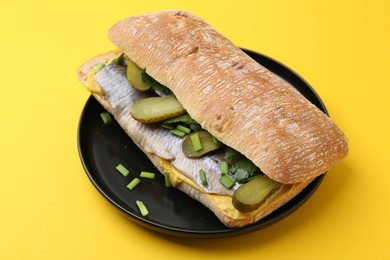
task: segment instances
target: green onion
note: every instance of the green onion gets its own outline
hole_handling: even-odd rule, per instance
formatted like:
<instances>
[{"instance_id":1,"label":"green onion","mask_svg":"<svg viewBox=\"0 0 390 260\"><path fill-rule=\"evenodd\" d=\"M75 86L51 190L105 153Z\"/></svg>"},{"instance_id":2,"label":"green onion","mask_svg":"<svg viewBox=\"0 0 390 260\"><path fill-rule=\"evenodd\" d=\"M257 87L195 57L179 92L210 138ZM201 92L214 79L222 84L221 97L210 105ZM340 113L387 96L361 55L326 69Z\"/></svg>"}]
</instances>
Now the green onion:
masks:
<instances>
[{"instance_id":1,"label":"green onion","mask_svg":"<svg viewBox=\"0 0 390 260\"><path fill-rule=\"evenodd\" d=\"M173 130L174 128L174 127L168 124L163 123L162 125L161 123L161 127L169 130Z\"/></svg>"},{"instance_id":2,"label":"green onion","mask_svg":"<svg viewBox=\"0 0 390 260\"><path fill-rule=\"evenodd\" d=\"M148 215L149 213L146 207L142 201L138 200L136 200L136 203L139 209L142 216L144 217Z\"/></svg>"},{"instance_id":3,"label":"green onion","mask_svg":"<svg viewBox=\"0 0 390 260\"><path fill-rule=\"evenodd\" d=\"M120 172L122 175L126 177L129 173L129 172L123 165L119 164L116 168L116 170Z\"/></svg>"},{"instance_id":4,"label":"green onion","mask_svg":"<svg viewBox=\"0 0 390 260\"><path fill-rule=\"evenodd\" d=\"M177 125L176 129L185 133L188 134L191 132L191 129L190 129L186 127L181 125Z\"/></svg>"},{"instance_id":5,"label":"green onion","mask_svg":"<svg viewBox=\"0 0 390 260\"><path fill-rule=\"evenodd\" d=\"M148 172L144 171L143 170L140 174L140 177L144 178L153 179L154 179L155 175L155 173Z\"/></svg>"},{"instance_id":6,"label":"green onion","mask_svg":"<svg viewBox=\"0 0 390 260\"><path fill-rule=\"evenodd\" d=\"M220 168L222 176L223 175L227 175L228 173L228 165L227 161L222 161L220 164Z\"/></svg>"},{"instance_id":7,"label":"green onion","mask_svg":"<svg viewBox=\"0 0 390 260\"><path fill-rule=\"evenodd\" d=\"M117 57L113 60L113 64L114 63L118 65L121 65L123 63L124 59L124 53L123 53Z\"/></svg>"},{"instance_id":8,"label":"green onion","mask_svg":"<svg viewBox=\"0 0 390 260\"><path fill-rule=\"evenodd\" d=\"M200 179L203 186L207 186L208 184L207 178L206 176L206 172L202 169L201 168L199 172L200 176Z\"/></svg>"},{"instance_id":9,"label":"green onion","mask_svg":"<svg viewBox=\"0 0 390 260\"><path fill-rule=\"evenodd\" d=\"M133 190L140 182L140 179L138 178L134 178L127 186L127 187L129 190Z\"/></svg>"},{"instance_id":10,"label":"green onion","mask_svg":"<svg viewBox=\"0 0 390 260\"><path fill-rule=\"evenodd\" d=\"M100 114L102 121L103 119L104 124L110 124L112 123L112 119L109 113L108 112L104 112Z\"/></svg>"},{"instance_id":11,"label":"green onion","mask_svg":"<svg viewBox=\"0 0 390 260\"><path fill-rule=\"evenodd\" d=\"M94 74L96 74L102 70L105 66L106 65L102 62L101 62L97 64L94 71Z\"/></svg>"},{"instance_id":12,"label":"green onion","mask_svg":"<svg viewBox=\"0 0 390 260\"><path fill-rule=\"evenodd\" d=\"M165 186L167 187L171 187L172 185L170 179L170 175L169 177L170 173L166 171L164 172Z\"/></svg>"},{"instance_id":13,"label":"green onion","mask_svg":"<svg viewBox=\"0 0 390 260\"><path fill-rule=\"evenodd\" d=\"M174 130L170 130L170 133L177 136L182 138L183 137L185 136L185 133L177 129L172 129Z\"/></svg>"},{"instance_id":14,"label":"green onion","mask_svg":"<svg viewBox=\"0 0 390 260\"><path fill-rule=\"evenodd\" d=\"M198 133L195 133L190 136L192 144L193 147L195 151L198 151L202 149L202 144Z\"/></svg>"},{"instance_id":15,"label":"green onion","mask_svg":"<svg viewBox=\"0 0 390 260\"><path fill-rule=\"evenodd\" d=\"M225 187L229 189L232 188L235 183L235 180L229 175L222 175L220 179L219 180L221 184L225 186Z\"/></svg>"}]
</instances>

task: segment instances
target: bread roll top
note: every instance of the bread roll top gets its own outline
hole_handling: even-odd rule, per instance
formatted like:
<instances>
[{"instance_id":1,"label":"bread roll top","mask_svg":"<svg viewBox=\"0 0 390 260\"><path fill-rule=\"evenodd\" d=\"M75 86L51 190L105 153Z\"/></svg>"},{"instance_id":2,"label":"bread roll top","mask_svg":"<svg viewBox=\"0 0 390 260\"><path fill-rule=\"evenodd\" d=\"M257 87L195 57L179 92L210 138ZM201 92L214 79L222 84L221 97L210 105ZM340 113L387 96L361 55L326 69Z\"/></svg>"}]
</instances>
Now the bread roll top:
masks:
<instances>
[{"instance_id":1,"label":"bread roll top","mask_svg":"<svg viewBox=\"0 0 390 260\"><path fill-rule=\"evenodd\" d=\"M181 11L166 11L162 12L130 17L114 25L108 32L109 39L131 59L155 79L172 90L189 114L217 139L240 152L255 163L266 175L279 182L287 184L309 181L325 172L348 154L348 140L331 119L311 103L288 83L259 64L201 19L190 13Z\"/></svg>"}]
</instances>

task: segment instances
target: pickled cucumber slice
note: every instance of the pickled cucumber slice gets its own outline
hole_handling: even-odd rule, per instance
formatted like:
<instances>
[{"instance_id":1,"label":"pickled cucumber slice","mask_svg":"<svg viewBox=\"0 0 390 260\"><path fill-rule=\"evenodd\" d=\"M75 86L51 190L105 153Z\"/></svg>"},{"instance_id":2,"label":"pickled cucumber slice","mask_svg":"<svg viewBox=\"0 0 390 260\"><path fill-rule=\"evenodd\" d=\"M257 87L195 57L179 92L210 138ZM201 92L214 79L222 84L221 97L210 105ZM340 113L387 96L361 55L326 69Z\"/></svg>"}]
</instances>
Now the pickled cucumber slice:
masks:
<instances>
[{"instance_id":1,"label":"pickled cucumber slice","mask_svg":"<svg viewBox=\"0 0 390 260\"><path fill-rule=\"evenodd\" d=\"M252 180L244 184L237 189L234 193L232 202L234 207L238 210L245 213L250 212L260 207L266 200L268 198L276 191L280 188L282 184L276 182L264 175L259 175Z\"/></svg>"},{"instance_id":2,"label":"pickled cucumber slice","mask_svg":"<svg viewBox=\"0 0 390 260\"><path fill-rule=\"evenodd\" d=\"M196 132L189 135L183 140L182 145L182 150L185 155L190 158L195 158L200 157L208 153L216 150L221 147L222 147L222 144L216 144L213 140L213 136L209 133L206 131L199 131L201 132ZM191 136L197 133L199 137L201 142L202 149L195 151L191 138Z\"/></svg>"},{"instance_id":3,"label":"pickled cucumber slice","mask_svg":"<svg viewBox=\"0 0 390 260\"><path fill-rule=\"evenodd\" d=\"M172 95L167 96L159 97L152 97L141 99L136 102L132 105L130 109L130 113L135 120L145 123L153 123L161 121L181 115L187 112L185 110L176 98Z\"/></svg>"},{"instance_id":4,"label":"pickled cucumber slice","mask_svg":"<svg viewBox=\"0 0 390 260\"><path fill-rule=\"evenodd\" d=\"M150 89L151 87L151 82L147 81L143 81L142 76L142 74L146 72L142 69L140 67L130 60L129 59L127 66L127 78L131 86L140 91L146 91Z\"/></svg>"}]
</instances>

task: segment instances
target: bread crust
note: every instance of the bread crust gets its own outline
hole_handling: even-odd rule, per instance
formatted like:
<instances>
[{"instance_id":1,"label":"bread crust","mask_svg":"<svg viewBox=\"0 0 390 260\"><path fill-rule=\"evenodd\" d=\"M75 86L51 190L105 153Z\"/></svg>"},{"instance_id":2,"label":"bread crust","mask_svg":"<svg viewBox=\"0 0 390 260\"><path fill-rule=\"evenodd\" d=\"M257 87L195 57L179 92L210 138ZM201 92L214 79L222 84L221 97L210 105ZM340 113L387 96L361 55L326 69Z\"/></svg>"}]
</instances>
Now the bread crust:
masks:
<instances>
[{"instance_id":1,"label":"bread crust","mask_svg":"<svg viewBox=\"0 0 390 260\"><path fill-rule=\"evenodd\" d=\"M108 32L109 39L131 59L155 79L171 89L190 115L208 131L222 142L239 151L252 161L270 178L285 184L308 182L326 171L348 154L348 140L339 128L333 123L331 119L306 99L288 83L259 64L201 19L190 13L179 11L165 11L162 12L136 16L125 19L114 25Z\"/></svg>"}]
</instances>

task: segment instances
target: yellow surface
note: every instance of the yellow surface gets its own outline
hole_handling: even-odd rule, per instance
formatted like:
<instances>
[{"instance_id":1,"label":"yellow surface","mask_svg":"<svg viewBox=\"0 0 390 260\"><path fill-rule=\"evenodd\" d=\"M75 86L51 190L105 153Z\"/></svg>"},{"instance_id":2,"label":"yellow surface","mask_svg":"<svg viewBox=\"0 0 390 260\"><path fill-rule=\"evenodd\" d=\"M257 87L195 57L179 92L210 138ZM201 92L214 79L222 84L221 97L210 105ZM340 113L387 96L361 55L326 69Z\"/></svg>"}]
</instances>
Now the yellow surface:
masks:
<instances>
[{"instance_id":1,"label":"yellow surface","mask_svg":"<svg viewBox=\"0 0 390 260\"><path fill-rule=\"evenodd\" d=\"M390 259L390 176L389 172L390 94L389 77L390 65L390 2L386 0L356 1L299 1L187 1L120 1L116 0L104 1L16 1L4 2L0 9L0 87L1 91L0 166L0 259L184 259L233 259L251 257L266 259ZM238 45L261 52L282 62L296 71L314 87L325 103L331 116L350 138L350 156L331 170L318 190L308 202L287 218L268 228L243 236L223 239L199 240L173 238L150 232L130 221L100 195L88 179L79 160L76 139L79 116L89 94L78 82L75 72L80 64L94 55L114 48L106 37L106 31L113 23L126 16L164 9L183 9L197 13Z\"/></svg>"}]
</instances>

